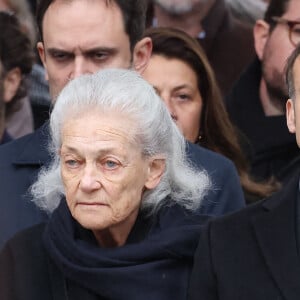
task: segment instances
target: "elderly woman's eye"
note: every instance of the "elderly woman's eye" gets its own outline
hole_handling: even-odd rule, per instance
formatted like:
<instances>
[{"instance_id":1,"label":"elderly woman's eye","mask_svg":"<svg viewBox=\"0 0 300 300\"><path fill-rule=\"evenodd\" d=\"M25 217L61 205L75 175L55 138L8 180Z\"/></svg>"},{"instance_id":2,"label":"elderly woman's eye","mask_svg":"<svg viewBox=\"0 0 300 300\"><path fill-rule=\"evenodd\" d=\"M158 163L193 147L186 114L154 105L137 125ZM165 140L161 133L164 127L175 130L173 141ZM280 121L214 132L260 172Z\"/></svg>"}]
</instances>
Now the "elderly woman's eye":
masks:
<instances>
[{"instance_id":1,"label":"elderly woman's eye","mask_svg":"<svg viewBox=\"0 0 300 300\"><path fill-rule=\"evenodd\" d=\"M73 168L77 167L78 165L78 161L77 161L73 159L68 159L70 160L66 160L65 163L68 167Z\"/></svg>"},{"instance_id":2,"label":"elderly woman's eye","mask_svg":"<svg viewBox=\"0 0 300 300\"><path fill-rule=\"evenodd\" d=\"M109 160L105 160L103 164L106 169L112 170L116 169L119 165L120 164L116 161L108 159Z\"/></svg>"}]
</instances>

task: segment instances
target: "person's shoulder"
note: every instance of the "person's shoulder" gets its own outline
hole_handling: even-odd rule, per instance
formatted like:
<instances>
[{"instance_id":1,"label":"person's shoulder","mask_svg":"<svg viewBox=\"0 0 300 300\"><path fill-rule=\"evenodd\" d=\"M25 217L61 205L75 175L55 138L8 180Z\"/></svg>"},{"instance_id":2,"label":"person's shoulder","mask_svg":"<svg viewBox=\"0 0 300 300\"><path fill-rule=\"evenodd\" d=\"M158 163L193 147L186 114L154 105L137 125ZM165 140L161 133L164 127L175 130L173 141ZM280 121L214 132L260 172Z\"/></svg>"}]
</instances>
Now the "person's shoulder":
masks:
<instances>
[{"instance_id":1,"label":"person's shoulder","mask_svg":"<svg viewBox=\"0 0 300 300\"><path fill-rule=\"evenodd\" d=\"M207 223L213 217L201 213L197 210L188 210L181 205L177 204L174 204L169 206L167 205L161 208L160 213L159 211L159 216L161 227L175 227L181 225L203 225Z\"/></svg>"},{"instance_id":2,"label":"person's shoulder","mask_svg":"<svg viewBox=\"0 0 300 300\"><path fill-rule=\"evenodd\" d=\"M188 142L187 145L187 154L188 158L195 167L202 167L208 171L209 172L213 170L216 170L216 168L219 170L224 168L225 169L235 169L233 162L231 160L220 154L212 151L201 146L193 144Z\"/></svg>"},{"instance_id":3,"label":"person's shoulder","mask_svg":"<svg viewBox=\"0 0 300 300\"><path fill-rule=\"evenodd\" d=\"M7 165L13 162L18 162L18 161L22 162L22 157L27 158L28 155L38 158L40 153L44 153L47 147L48 141L48 130L46 126L43 127L31 133L0 146L0 165Z\"/></svg>"},{"instance_id":4,"label":"person's shoulder","mask_svg":"<svg viewBox=\"0 0 300 300\"><path fill-rule=\"evenodd\" d=\"M16 233L16 234L7 242L11 244L20 243L26 243L30 241L33 237L41 237L45 229L46 223L43 222L38 224L22 230Z\"/></svg>"},{"instance_id":5,"label":"person's shoulder","mask_svg":"<svg viewBox=\"0 0 300 300\"><path fill-rule=\"evenodd\" d=\"M204 148L200 146L188 143L187 155L194 168L205 171L211 179L212 186L209 192L204 198L200 208L202 214L217 216L229 213L237 210L245 206L245 201L237 170L232 161L222 155Z\"/></svg>"},{"instance_id":6,"label":"person's shoulder","mask_svg":"<svg viewBox=\"0 0 300 300\"><path fill-rule=\"evenodd\" d=\"M235 242L239 241L243 241L246 236L253 236L248 233L252 231L252 224L254 219L264 213L264 203L267 199L264 199L249 205L234 212L229 213L225 215L216 217L209 220L202 228L202 233L204 236L208 236L212 243L220 245L224 245L225 248L227 244L237 243Z\"/></svg>"},{"instance_id":7,"label":"person's shoulder","mask_svg":"<svg viewBox=\"0 0 300 300\"><path fill-rule=\"evenodd\" d=\"M21 147L24 147L29 140L30 142L30 140L35 133L35 132L28 134L22 137L9 141L9 142L2 145L1 145L0 149L0 153L4 154L5 153L11 153L11 150L14 149ZM0 156L0 159L4 157Z\"/></svg>"},{"instance_id":8,"label":"person's shoulder","mask_svg":"<svg viewBox=\"0 0 300 300\"><path fill-rule=\"evenodd\" d=\"M225 224L235 224L248 223L253 217L257 216L263 212L264 211L263 207L265 202L269 200L269 198L265 198L254 203L250 204L243 208L237 211L218 218L213 219L212 221L216 227L220 227L224 225Z\"/></svg>"},{"instance_id":9,"label":"person's shoulder","mask_svg":"<svg viewBox=\"0 0 300 300\"><path fill-rule=\"evenodd\" d=\"M290 208L297 194L299 181L299 175L300 171L298 170L297 175L290 179L281 189L270 196L263 199L247 206L237 211L221 217L213 219L211 222L211 227L221 232L225 233L230 228L236 231L241 231L242 226L248 226L258 219L267 215L268 213L276 211L282 211L286 209L286 207Z\"/></svg>"},{"instance_id":10,"label":"person's shoulder","mask_svg":"<svg viewBox=\"0 0 300 300\"><path fill-rule=\"evenodd\" d=\"M4 299L42 299L53 299L47 295L51 294L51 283L52 277L49 272L52 269L49 269L49 256L43 242L43 235L45 224L40 224L17 233L16 235L6 242L0 253L0 283L1 295L12 295L13 290L13 297L7 297ZM53 274L58 274L57 272Z\"/></svg>"},{"instance_id":11,"label":"person's shoulder","mask_svg":"<svg viewBox=\"0 0 300 300\"><path fill-rule=\"evenodd\" d=\"M10 249L10 251L14 253L14 256L21 256L25 255L29 253L35 253L35 249L36 250L41 247L42 241L42 235L45 229L45 224L47 223L42 223L38 224L22 230L16 233L13 237L8 240L4 246L4 249Z\"/></svg>"}]
</instances>

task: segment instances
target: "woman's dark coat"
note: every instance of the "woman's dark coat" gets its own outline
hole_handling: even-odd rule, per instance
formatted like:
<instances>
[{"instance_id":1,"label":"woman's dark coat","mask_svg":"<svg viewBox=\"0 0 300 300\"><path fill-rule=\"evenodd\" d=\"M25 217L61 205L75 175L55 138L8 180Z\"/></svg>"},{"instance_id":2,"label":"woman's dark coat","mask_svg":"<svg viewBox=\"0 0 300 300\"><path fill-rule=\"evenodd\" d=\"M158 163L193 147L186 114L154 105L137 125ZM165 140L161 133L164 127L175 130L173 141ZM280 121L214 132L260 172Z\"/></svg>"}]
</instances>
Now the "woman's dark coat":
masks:
<instances>
[{"instance_id":1,"label":"woman's dark coat","mask_svg":"<svg viewBox=\"0 0 300 300\"><path fill-rule=\"evenodd\" d=\"M80 299L141 300L182 300L186 299L188 282L201 225L206 222L207 217L190 213L178 206L167 206L160 210L158 214L149 217L141 212L124 246L115 248L101 248L97 243L92 233L79 225L71 216L64 199L47 224L37 225L19 233L6 244L0 255L0 300L55 300Z\"/></svg>"}]
</instances>

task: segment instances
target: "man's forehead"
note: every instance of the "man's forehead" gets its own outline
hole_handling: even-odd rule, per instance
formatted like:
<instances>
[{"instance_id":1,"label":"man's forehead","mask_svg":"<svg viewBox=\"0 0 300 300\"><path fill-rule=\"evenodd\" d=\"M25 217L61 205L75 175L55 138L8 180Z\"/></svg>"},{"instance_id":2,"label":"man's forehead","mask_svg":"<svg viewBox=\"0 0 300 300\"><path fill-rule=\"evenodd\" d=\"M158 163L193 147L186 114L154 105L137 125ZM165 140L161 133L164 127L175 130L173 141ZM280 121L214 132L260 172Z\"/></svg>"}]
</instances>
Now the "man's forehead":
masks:
<instances>
[{"instance_id":1,"label":"man's forehead","mask_svg":"<svg viewBox=\"0 0 300 300\"><path fill-rule=\"evenodd\" d=\"M89 40L100 41L105 38L106 41L118 39L120 38L115 35L126 34L121 10L116 6L107 7L105 0L72 0L74 1L56 0L45 14L43 21L43 33L44 41L58 40L67 43L69 39L77 40L77 37L89 41ZM99 47L100 45L95 44L87 47Z\"/></svg>"},{"instance_id":2,"label":"man's forehead","mask_svg":"<svg viewBox=\"0 0 300 300\"><path fill-rule=\"evenodd\" d=\"M77 11L77 17L84 18L82 19L89 17L84 14L84 12L88 12L94 15L105 13L108 11L112 11L116 13L121 17L123 22L123 15L120 7L115 0L71 0L73 1L68 0L54 0L48 7L45 11L43 18L43 23L45 19L50 13L52 17L56 15L60 16L61 15L69 13L67 12L72 12ZM64 21L67 22L66 18Z\"/></svg>"}]
</instances>

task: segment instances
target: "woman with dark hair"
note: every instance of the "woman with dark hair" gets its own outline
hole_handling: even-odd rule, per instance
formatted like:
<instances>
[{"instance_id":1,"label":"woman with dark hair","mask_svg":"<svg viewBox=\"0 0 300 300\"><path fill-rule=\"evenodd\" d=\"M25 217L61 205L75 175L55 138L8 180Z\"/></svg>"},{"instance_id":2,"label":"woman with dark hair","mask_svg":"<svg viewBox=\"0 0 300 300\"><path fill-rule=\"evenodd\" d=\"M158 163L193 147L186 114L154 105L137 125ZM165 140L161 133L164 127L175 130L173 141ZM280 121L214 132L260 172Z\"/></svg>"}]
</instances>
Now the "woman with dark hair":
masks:
<instances>
[{"instance_id":1,"label":"woman with dark hair","mask_svg":"<svg viewBox=\"0 0 300 300\"><path fill-rule=\"evenodd\" d=\"M212 69L203 50L197 41L181 31L173 28L152 28L145 31L145 36L151 37L153 44L153 52L148 66L143 75L154 87L166 104L174 121L180 129L187 140L219 153L227 157L233 161L238 171L241 183L245 193L247 202L269 195L278 189L277 183L270 182L262 184L251 179L248 173L248 163L241 149L237 133L229 118L218 86Z\"/></svg>"},{"instance_id":2,"label":"woman with dark hair","mask_svg":"<svg viewBox=\"0 0 300 300\"><path fill-rule=\"evenodd\" d=\"M0 83L2 91L0 97L0 124L0 144L5 142L9 139L5 130L7 120L18 110L22 103L21 102L26 95L27 91L27 83L24 75L29 74L31 70L33 62L33 53L30 41L27 35L23 32L19 23L15 16L10 13L4 12L0 12L0 62L1 66L0 71Z\"/></svg>"}]
</instances>

